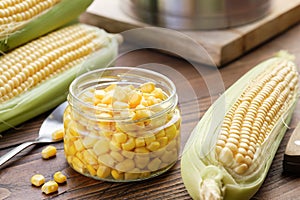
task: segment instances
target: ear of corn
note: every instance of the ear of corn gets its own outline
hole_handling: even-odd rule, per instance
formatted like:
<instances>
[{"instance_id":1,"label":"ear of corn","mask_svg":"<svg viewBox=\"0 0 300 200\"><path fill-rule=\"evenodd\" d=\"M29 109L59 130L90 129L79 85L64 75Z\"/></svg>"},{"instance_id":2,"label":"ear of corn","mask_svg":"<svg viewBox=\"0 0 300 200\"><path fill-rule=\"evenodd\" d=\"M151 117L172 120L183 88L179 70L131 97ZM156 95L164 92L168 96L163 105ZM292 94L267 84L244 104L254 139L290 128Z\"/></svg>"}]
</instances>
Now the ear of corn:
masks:
<instances>
[{"instance_id":1,"label":"ear of corn","mask_svg":"<svg viewBox=\"0 0 300 200\"><path fill-rule=\"evenodd\" d=\"M82 24L76 24L58 30L18 48L5 55L0 58L0 132L23 122L56 106L66 99L69 85L74 78L81 73L102 67L106 67L116 57L118 46L117 38L96 27Z\"/></svg>"},{"instance_id":2,"label":"ear of corn","mask_svg":"<svg viewBox=\"0 0 300 200\"><path fill-rule=\"evenodd\" d=\"M239 199L243 200L250 199L256 192L264 181L278 147L283 137L293 113L298 93L298 73L294 63L283 58L276 57L268 60L255 67L233 85L212 105L199 122L193 131L187 143L181 159L181 170L184 183L190 195L195 199ZM225 116L220 112L225 109Z\"/></svg>"},{"instance_id":3,"label":"ear of corn","mask_svg":"<svg viewBox=\"0 0 300 200\"><path fill-rule=\"evenodd\" d=\"M26 43L31 40L43 35L56 29L70 22L83 13L86 9L94 0L22 0L4 0L0 2L0 51L5 52Z\"/></svg>"}]
</instances>

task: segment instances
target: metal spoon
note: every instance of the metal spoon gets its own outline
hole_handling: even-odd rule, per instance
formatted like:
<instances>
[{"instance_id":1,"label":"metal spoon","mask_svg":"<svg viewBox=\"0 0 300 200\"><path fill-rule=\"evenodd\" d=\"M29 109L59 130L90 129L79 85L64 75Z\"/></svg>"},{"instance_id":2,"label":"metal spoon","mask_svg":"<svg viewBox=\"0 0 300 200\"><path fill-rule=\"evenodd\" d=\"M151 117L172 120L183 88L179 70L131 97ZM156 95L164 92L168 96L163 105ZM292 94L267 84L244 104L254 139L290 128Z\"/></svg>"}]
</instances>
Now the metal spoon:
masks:
<instances>
[{"instance_id":1,"label":"metal spoon","mask_svg":"<svg viewBox=\"0 0 300 200\"><path fill-rule=\"evenodd\" d=\"M61 141L59 140L53 140L52 137L52 133L55 131L63 128L63 115L64 111L67 106L67 102L64 102L55 109L44 121L39 131L39 136L36 140L23 143L10 151L1 157L0 158L0 167L10 159L23 150L28 147L34 144L43 143L51 143Z\"/></svg>"}]
</instances>

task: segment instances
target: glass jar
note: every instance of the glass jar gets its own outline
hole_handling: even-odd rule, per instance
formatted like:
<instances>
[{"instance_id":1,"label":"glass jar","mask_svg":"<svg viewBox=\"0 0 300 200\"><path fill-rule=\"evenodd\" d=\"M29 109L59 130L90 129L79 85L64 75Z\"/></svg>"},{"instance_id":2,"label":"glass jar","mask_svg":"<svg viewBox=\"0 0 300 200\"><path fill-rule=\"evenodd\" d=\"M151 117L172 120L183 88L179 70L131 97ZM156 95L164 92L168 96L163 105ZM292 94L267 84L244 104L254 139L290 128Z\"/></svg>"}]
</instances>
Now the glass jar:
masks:
<instances>
[{"instance_id":1,"label":"glass jar","mask_svg":"<svg viewBox=\"0 0 300 200\"><path fill-rule=\"evenodd\" d=\"M109 68L91 71L80 76L75 79L70 86L68 98L69 105L66 110L64 116L64 148L67 161L74 170L86 176L101 180L121 182L141 180L147 179L158 175L166 171L176 163L180 150L180 129L181 119L180 112L177 105L178 99L175 86L170 79L163 75L156 72L140 68L122 67L113 67Z\"/></svg>"}]
</instances>

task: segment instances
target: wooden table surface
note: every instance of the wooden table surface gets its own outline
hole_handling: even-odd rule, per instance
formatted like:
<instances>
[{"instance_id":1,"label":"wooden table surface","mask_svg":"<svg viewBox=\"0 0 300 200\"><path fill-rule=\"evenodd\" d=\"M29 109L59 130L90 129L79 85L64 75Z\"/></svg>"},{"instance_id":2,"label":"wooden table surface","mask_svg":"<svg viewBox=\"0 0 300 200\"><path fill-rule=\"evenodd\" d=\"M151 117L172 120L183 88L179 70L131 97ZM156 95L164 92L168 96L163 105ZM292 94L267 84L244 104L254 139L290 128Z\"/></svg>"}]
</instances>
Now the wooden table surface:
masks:
<instances>
[{"instance_id":1,"label":"wooden table surface","mask_svg":"<svg viewBox=\"0 0 300 200\"><path fill-rule=\"evenodd\" d=\"M56 158L48 160L43 160L40 154L45 145L37 145L26 150L20 154L0 169L0 199L16 200L21 199L100 199L102 200L109 199L191 199L185 188L180 175L180 158L175 166L165 173L155 178L139 182L125 183L115 183L99 181L88 178L77 173L68 166L64 156L63 143L54 143L58 150ZM206 86L205 81L212 77L209 76L214 70L206 66L201 66L197 68L208 76L202 77L194 67L184 60L155 51L144 49L126 53L117 59L116 65L123 66L145 66L165 74L171 78L175 83L178 91L179 99L179 104L182 111L182 131L183 146L191 131L203 114L222 91L215 90L211 91L212 85ZM223 81L215 84L220 85L224 85L226 89L256 64L265 59L269 58L272 54L281 49L286 49L297 56L296 62L300 67L300 23L282 34L219 70ZM300 199L300 178L296 176L284 173L282 165L284 151L288 140L291 133L300 119L299 102L289 128L280 146L264 183L253 199ZM0 156L2 156L18 144L36 138L38 133L38 130L42 122L49 113L49 112L37 117L23 124L16 129L10 130L1 134L0 143ZM40 189L31 185L30 180L31 176L37 173L43 174L49 181L55 171L61 171L66 174L68 178L66 184L60 186L58 192L50 195L43 194ZM126 46L122 45L120 51L126 49Z\"/></svg>"}]
</instances>

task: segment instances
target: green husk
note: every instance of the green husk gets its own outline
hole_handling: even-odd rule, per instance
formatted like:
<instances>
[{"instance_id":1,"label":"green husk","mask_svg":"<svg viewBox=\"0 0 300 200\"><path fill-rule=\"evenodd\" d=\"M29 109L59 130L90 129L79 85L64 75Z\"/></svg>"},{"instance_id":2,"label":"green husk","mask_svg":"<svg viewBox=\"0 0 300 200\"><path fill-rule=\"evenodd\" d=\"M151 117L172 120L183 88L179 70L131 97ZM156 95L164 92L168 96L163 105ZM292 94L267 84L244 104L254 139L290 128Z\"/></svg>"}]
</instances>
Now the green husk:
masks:
<instances>
[{"instance_id":1,"label":"green husk","mask_svg":"<svg viewBox=\"0 0 300 200\"><path fill-rule=\"evenodd\" d=\"M26 24L20 29L14 31L3 38L0 39L0 52L6 52L30 41L45 34L54 30L72 21L77 18L80 14L84 12L87 8L94 0L62 0L51 8L51 9L30 21Z\"/></svg>"},{"instance_id":2,"label":"green husk","mask_svg":"<svg viewBox=\"0 0 300 200\"><path fill-rule=\"evenodd\" d=\"M293 111L295 107L297 99L297 94L294 94L292 105L286 109L286 111L280 120L275 125L268 139L270 140L266 146L262 147L262 152L257 156L263 156L262 162L257 163L257 169L250 174L242 176L237 179L230 174L218 161L214 160L212 148L215 144L214 142L218 134L224 116L237 99L248 84L255 78L264 72L266 69L275 64L282 58L271 58L255 67L246 74L227 90L208 110L199 122L193 131L185 147L181 160L181 174L186 188L193 199L223 199L246 200L251 198L258 190L264 181L279 145L288 127L286 126L291 120ZM225 107L225 113L220 113L219 116L215 115L222 106Z\"/></svg>"},{"instance_id":3,"label":"green husk","mask_svg":"<svg viewBox=\"0 0 300 200\"><path fill-rule=\"evenodd\" d=\"M64 72L45 81L35 87L4 103L0 104L0 133L10 128L16 128L16 126L34 117L55 107L61 103L66 100L66 97L68 93L68 88L71 82L79 75L85 72L100 68L108 67L112 63L113 59L117 56L118 46L118 37L116 36L105 33L102 37L106 37L107 41L102 48L89 56L84 62L65 71ZM99 29L102 33L103 35L104 31Z\"/></svg>"}]
</instances>

